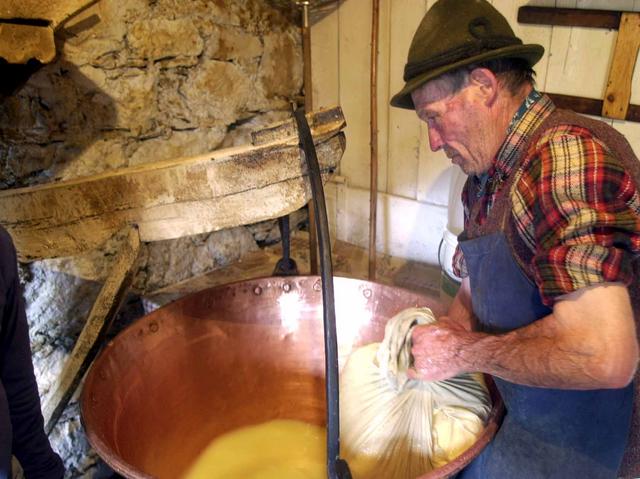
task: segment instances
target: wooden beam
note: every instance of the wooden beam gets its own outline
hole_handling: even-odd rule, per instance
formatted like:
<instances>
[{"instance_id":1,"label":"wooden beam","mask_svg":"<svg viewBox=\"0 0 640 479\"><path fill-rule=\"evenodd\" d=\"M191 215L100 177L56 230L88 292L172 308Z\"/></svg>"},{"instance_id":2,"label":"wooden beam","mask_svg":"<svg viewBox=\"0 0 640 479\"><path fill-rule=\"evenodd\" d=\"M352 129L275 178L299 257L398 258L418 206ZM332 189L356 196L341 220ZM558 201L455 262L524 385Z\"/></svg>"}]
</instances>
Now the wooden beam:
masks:
<instances>
[{"instance_id":1,"label":"wooden beam","mask_svg":"<svg viewBox=\"0 0 640 479\"><path fill-rule=\"evenodd\" d=\"M545 93L553 100L557 107L565 109L569 109L582 114L597 116L602 116L603 100L551 93ZM624 120L636 122L640 122L640 106L638 105L630 104Z\"/></svg>"},{"instance_id":2,"label":"wooden beam","mask_svg":"<svg viewBox=\"0 0 640 479\"><path fill-rule=\"evenodd\" d=\"M606 89L604 96L604 103L601 116L622 120L626 118L631 96L631 86L636 61L640 47L640 13L624 13L620 21L620 26L616 41Z\"/></svg>"},{"instance_id":3,"label":"wooden beam","mask_svg":"<svg viewBox=\"0 0 640 479\"><path fill-rule=\"evenodd\" d=\"M618 30L622 13L621 11L580 9L570 8L524 6L519 8L517 19L519 23L530 24L539 24L559 26L576 27L605 28Z\"/></svg>"},{"instance_id":4,"label":"wooden beam","mask_svg":"<svg viewBox=\"0 0 640 479\"><path fill-rule=\"evenodd\" d=\"M300 208L310 199L310 188L306 180L307 168L299 147L296 127L291 120L256 133L252 145L219 150L197 157L169 160L109 171L98 175L31 187L0 191L0 223L10 232L22 261L73 255L95 248L128 225L137 224L142 241L155 241L214 231L282 216ZM337 167L345 148L344 119L340 108L308 114L321 167L325 180Z\"/></svg>"},{"instance_id":5,"label":"wooden beam","mask_svg":"<svg viewBox=\"0 0 640 479\"><path fill-rule=\"evenodd\" d=\"M135 273L135 267L140 247L140 240L138 231L136 227L130 227L126 241L115 260L110 273L98 295L83 329L76 342L73 350L65 365L54 391L49 397L43 408L46 432L50 434L85 373L101 347L104 338L117 312Z\"/></svg>"}]
</instances>

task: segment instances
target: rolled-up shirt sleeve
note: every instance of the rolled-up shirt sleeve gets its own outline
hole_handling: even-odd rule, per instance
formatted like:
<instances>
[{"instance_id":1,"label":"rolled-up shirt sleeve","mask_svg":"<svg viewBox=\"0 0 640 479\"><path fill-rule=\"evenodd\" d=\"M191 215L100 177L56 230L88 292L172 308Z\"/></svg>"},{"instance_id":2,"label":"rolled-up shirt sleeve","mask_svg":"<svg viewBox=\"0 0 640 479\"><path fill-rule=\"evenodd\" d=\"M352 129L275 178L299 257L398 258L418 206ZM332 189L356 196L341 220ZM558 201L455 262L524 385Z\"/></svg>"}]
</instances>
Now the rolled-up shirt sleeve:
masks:
<instances>
[{"instance_id":1,"label":"rolled-up shirt sleeve","mask_svg":"<svg viewBox=\"0 0 640 479\"><path fill-rule=\"evenodd\" d=\"M640 252L640 200L636 186L628 173L605 146L584 129L568 127L548 137L538 148L537 156L518 187L529 192L531 223L527 230L534 238L535 249L531 267L545 304L552 305L557 297L587 286L605 282L619 282L629 285L632 280L632 261Z\"/></svg>"}]
</instances>

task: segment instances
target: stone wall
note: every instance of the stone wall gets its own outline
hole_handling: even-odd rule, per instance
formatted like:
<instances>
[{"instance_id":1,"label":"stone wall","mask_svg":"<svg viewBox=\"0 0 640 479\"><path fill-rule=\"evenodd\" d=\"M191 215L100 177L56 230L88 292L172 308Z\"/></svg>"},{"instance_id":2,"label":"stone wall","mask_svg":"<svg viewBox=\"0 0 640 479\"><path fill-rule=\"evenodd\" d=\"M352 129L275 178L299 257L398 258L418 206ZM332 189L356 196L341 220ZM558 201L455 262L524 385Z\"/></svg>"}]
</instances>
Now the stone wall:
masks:
<instances>
[{"instance_id":1,"label":"stone wall","mask_svg":"<svg viewBox=\"0 0 640 479\"><path fill-rule=\"evenodd\" d=\"M58 60L39 69L15 94L0 103L0 188L13 188L98 173L104 170L171 158L196 155L219 148L247 143L249 131L290 116L291 102L300 102L302 91L302 51L300 34L294 14L276 10L262 0L103 0L69 21L57 34ZM116 237L99 249L81 257L38 262L21 266L36 371L42 396L45 400L74 343L120 241ZM133 283L139 295L229 264L251 250L279 239L277 224L273 221L143 246L140 270ZM54 446L63 456L68 469L67 477L106 477L110 475L86 441L79 419L77 398L73 399L51 437ZM132 295L126 301L116 322L122 326L144 313L140 296ZM296 214L292 228L304 222L304 214Z\"/></svg>"}]
</instances>

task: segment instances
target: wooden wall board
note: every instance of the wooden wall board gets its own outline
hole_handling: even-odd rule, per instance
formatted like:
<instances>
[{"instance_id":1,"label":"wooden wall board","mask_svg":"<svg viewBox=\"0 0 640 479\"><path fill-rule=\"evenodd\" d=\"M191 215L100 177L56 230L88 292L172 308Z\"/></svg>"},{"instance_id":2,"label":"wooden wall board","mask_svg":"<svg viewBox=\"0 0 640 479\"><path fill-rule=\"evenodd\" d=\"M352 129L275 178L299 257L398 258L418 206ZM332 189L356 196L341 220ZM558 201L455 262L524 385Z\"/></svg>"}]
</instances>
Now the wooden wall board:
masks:
<instances>
[{"instance_id":1,"label":"wooden wall board","mask_svg":"<svg viewBox=\"0 0 640 479\"><path fill-rule=\"evenodd\" d=\"M546 88L547 71L549 66L549 53L551 49L552 29L547 26L522 24L517 21L518 10L523 2L515 2L512 0L493 0L493 5L505 15L513 29L515 34L527 44L538 44L544 47L545 53L539 61L534 67L536 74L536 86L542 90ZM556 0L540 0L536 2L536 6L545 7L555 7Z\"/></svg>"},{"instance_id":2,"label":"wooden wall board","mask_svg":"<svg viewBox=\"0 0 640 479\"><path fill-rule=\"evenodd\" d=\"M389 115L389 155L388 162L389 174L385 191L390 194L413 199L417 198L418 157L421 145L420 126L414 111L395 108L390 108ZM391 38L389 70L390 74L390 96L394 95L404 87L403 72L407 57L408 49L414 34L429 4L424 0L394 0L392 4L390 31Z\"/></svg>"},{"instance_id":3,"label":"wooden wall board","mask_svg":"<svg viewBox=\"0 0 640 479\"><path fill-rule=\"evenodd\" d=\"M378 73L377 78L378 120L378 191L385 191L388 180L389 170L388 166L389 150L389 140L388 136L389 126L390 107L389 103L391 98L390 83L391 75L395 73L390 70L389 65L392 40L390 25L393 0L380 0L379 36L378 41Z\"/></svg>"},{"instance_id":4,"label":"wooden wall board","mask_svg":"<svg viewBox=\"0 0 640 479\"><path fill-rule=\"evenodd\" d=\"M437 249L448 219L446 206L430 204L387 194L379 193L377 202L378 216L376 239L376 250L379 252L433 264L437 264ZM369 199L368 190L353 188L346 185L342 188L344 193L344 209L339 218L339 226L336 239L354 244L364 248L368 247L368 215Z\"/></svg>"},{"instance_id":5,"label":"wooden wall board","mask_svg":"<svg viewBox=\"0 0 640 479\"><path fill-rule=\"evenodd\" d=\"M640 46L640 13L623 13L621 18L607 84L604 96L603 116L619 119L626 119L631 93L632 79Z\"/></svg>"},{"instance_id":6,"label":"wooden wall board","mask_svg":"<svg viewBox=\"0 0 640 479\"><path fill-rule=\"evenodd\" d=\"M344 132L350 138L344 156L344 162L340 167L339 173L348 178L350 183L357 187L368 188L370 175L370 141L369 137L370 129L369 101L370 79L371 0L346 1L341 5L339 16L339 61L340 83L340 104L347 120L347 127Z\"/></svg>"},{"instance_id":7,"label":"wooden wall board","mask_svg":"<svg viewBox=\"0 0 640 479\"><path fill-rule=\"evenodd\" d=\"M576 7L582 9L600 9L622 11L629 11L633 10L634 6L634 0L577 0Z\"/></svg>"},{"instance_id":8,"label":"wooden wall board","mask_svg":"<svg viewBox=\"0 0 640 479\"><path fill-rule=\"evenodd\" d=\"M617 32L608 30L577 27L553 27L553 32L550 50L552 54L549 60L549 66L545 86L545 91L562 94L592 98L601 98L605 88L615 40Z\"/></svg>"},{"instance_id":9,"label":"wooden wall board","mask_svg":"<svg viewBox=\"0 0 640 479\"><path fill-rule=\"evenodd\" d=\"M637 60L635 69L632 81L632 92L630 102L633 104L640 105L640 67L637 66L639 60ZM633 5L630 11L640 12L640 0L633 0ZM636 149L635 151L640 153L640 150Z\"/></svg>"},{"instance_id":10,"label":"wooden wall board","mask_svg":"<svg viewBox=\"0 0 640 479\"><path fill-rule=\"evenodd\" d=\"M627 140L630 144L636 155L640 160L640 124L627 121L614 120L610 120L613 127L625 136Z\"/></svg>"}]
</instances>

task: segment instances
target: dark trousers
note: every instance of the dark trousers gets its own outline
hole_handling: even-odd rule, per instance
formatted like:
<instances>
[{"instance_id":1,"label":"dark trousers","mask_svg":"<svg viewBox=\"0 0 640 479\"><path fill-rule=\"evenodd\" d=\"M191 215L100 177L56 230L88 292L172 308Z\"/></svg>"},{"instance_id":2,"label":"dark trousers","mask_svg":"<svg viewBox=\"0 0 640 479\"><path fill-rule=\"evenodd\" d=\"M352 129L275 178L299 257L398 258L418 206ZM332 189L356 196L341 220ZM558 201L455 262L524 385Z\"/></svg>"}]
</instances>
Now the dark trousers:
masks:
<instances>
[{"instance_id":1,"label":"dark trousers","mask_svg":"<svg viewBox=\"0 0 640 479\"><path fill-rule=\"evenodd\" d=\"M15 455L23 468L27 479L58 479L64 476L64 468L60 458L51 448L48 438L44 431L43 419L37 385L33 369L27 322L21 288L18 277L16 253L11 238L5 230L0 227L0 473L0 479L11 477L11 454Z\"/></svg>"}]
</instances>

